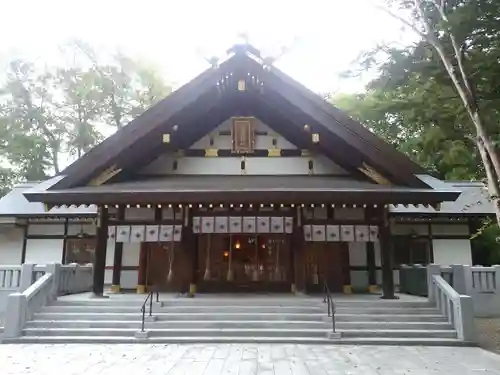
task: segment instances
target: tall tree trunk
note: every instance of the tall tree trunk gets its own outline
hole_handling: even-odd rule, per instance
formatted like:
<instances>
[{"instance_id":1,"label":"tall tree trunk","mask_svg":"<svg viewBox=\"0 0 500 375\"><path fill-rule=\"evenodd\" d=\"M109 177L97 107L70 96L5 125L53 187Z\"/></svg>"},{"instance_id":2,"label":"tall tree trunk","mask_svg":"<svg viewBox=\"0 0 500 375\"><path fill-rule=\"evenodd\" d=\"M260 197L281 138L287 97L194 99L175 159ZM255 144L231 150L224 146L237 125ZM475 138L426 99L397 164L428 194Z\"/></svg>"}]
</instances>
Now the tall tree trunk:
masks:
<instances>
[{"instance_id":1,"label":"tall tree trunk","mask_svg":"<svg viewBox=\"0 0 500 375\"><path fill-rule=\"evenodd\" d=\"M464 107L476 131L477 137L476 143L487 175L488 189L495 211L497 222L500 228L500 204L499 200L500 196L500 159L499 154L493 145L492 140L485 127L481 112L477 102L476 92L469 76L466 71L464 61L464 55L451 28L445 9L445 1L429 0L436 8L442 20L447 28L443 35L448 36L453 48L453 58L448 54L444 45L438 35L438 31L434 29L424 8L425 0L413 0L413 7L424 31L418 27L413 22L406 19L386 8L381 8L394 18L399 20L409 27L429 43L430 43L439 56L442 63L461 99Z\"/></svg>"}]
</instances>

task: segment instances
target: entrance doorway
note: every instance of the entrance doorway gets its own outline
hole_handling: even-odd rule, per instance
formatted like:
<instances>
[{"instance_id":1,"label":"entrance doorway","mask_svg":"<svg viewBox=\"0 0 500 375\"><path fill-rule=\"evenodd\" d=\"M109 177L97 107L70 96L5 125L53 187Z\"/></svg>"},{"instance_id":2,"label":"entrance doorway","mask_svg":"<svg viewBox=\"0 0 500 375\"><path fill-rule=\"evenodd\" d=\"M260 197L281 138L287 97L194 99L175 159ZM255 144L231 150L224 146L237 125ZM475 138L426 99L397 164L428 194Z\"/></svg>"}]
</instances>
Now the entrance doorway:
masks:
<instances>
[{"instance_id":1,"label":"entrance doorway","mask_svg":"<svg viewBox=\"0 0 500 375\"><path fill-rule=\"evenodd\" d=\"M304 253L305 259L304 265L305 269L305 279L306 291L314 293L322 292L323 288L323 282L326 281L331 291L335 293L342 292L344 273L349 272L348 243L311 242L306 244Z\"/></svg>"},{"instance_id":2,"label":"entrance doorway","mask_svg":"<svg viewBox=\"0 0 500 375\"><path fill-rule=\"evenodd\" d=\"M221 292L289 292L291 283L290 250L290 239L288 234L260 234L256 235L236 234L204 234L199 236L198 243L198 253L199 287L200 291Z\"/></svg>"}]
</instances>

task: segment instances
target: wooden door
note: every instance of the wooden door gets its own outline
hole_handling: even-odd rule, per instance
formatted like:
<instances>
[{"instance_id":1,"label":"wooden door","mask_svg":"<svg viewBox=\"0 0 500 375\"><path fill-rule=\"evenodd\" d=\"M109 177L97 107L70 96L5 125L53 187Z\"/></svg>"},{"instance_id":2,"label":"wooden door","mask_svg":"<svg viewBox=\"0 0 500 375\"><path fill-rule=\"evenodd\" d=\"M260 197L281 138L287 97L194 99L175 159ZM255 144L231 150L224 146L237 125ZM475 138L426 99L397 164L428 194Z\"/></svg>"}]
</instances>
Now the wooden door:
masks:
<instances>
[{"instance_id":1,"label":"wooden door","mask_svg":"<svg viewBox=\"0 0 500 375\"><path fill-rule=\"evenodd\" d=\"M342 292L343 280L342 274L344 261L342 247L344 243L332 243L313 242L305 244L305 264L304 262L306 280L305 281L307 292L321 292L323 287L323 282L326 281L331 291L335 293Z\"/></svg>"},{"instance_id":2,"label":"wooden door","mask_svg":"<svg viewBox=\"0 0 500 375\"><path fill-rule=\"evenodd\" d=\"M157 287L160 291L177 292L186 292L189 286L191 272L190 265L190 258L187 253L183 251L181 244L177 243L152 243L147 245L148 259L146 273L147 285ZM173 257L172 270L173 271L171 280L168 279L171 258L172 256L172 245L174 246L175 252Z\"/></svg>"}]
</instances>

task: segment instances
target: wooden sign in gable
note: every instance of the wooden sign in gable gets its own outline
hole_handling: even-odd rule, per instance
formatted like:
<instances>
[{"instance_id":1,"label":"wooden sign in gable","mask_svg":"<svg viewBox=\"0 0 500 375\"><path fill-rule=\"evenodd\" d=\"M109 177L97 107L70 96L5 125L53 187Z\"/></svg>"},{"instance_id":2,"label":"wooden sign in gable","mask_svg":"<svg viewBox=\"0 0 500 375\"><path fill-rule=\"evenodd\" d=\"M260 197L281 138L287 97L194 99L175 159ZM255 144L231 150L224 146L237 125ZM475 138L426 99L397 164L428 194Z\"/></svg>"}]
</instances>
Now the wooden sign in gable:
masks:
<instances>
[{"instance_id":1,"label":"wooden sign in gable","mask_svg":"<svg viewBox=\"0 0 500 375\"><path fill-rule=\"evenodd\" d=\"M254 129L253 122L254 118L248 117L238 117L232 119L232 126L231 130L232 142L232 151L236 153L252 153L254 150Z\"/></svg>"}]
</instances>

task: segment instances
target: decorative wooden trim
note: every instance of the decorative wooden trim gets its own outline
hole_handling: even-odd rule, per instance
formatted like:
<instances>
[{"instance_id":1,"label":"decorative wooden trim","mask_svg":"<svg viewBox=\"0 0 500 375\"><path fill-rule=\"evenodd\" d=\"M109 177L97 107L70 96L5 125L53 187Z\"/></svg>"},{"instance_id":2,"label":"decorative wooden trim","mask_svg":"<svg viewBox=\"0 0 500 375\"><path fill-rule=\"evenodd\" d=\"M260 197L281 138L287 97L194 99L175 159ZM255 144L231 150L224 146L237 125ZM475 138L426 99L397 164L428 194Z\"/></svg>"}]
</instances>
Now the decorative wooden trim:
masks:
<instances>
[{"instance_id":1,"label":"decorative wooden trim","mask_svg":"<svg viewBox=\"0 0 500 375\"><path fill-rule=\"evenodd\" d=\"M205 153L204 156L207 157L217 157L219 156L218 153L219 150L214 148L204 149Z\"/></svg>"},{"instance_id":2,"label":"decorative wooden trim","mask_svg":"<svg viewBox=\"0 0 500 375\"><path fill-rule=\"evenodd\" d=\"M233 117L231 126L232 136L232 149L234 153L252 153L255 145L254 124L255 117Z\"/></svg>"},{"instance_id":3,"label":"decorative wooden trim","mask_svg":"<svg viewBox=\"0 0 500 375\"><path fill-rule=\"evenodd\" d=\"M99 186L103 184L122 171L123 170L115 165L112 166L106 169L100 174L89 182L87 186Z\"/></svg>"},{"instance_id":4,"label":"decorative wooden trim","mask_svg":"<svg viewBox=\"0 0 500 375\"><path fill-rule=\"evenodd\" d=\"M268 151L268 155L266 156L273 157L280 157L282 156L281 153L282 150L278 148L273 148L275 149L269 149Z\"/></svg>"},{"instance_id":5,"label":"decorative wooden trim","mask_svg":"<svg viewBox=\"0 0 500 375\"><path fill-rule=\"evenodd\" d=\"M362 167L358 167L358 170L377 183L383 185L392 185L392 183L386 178L369 165L363 162Z\"/></svg>"}]
</instances>

